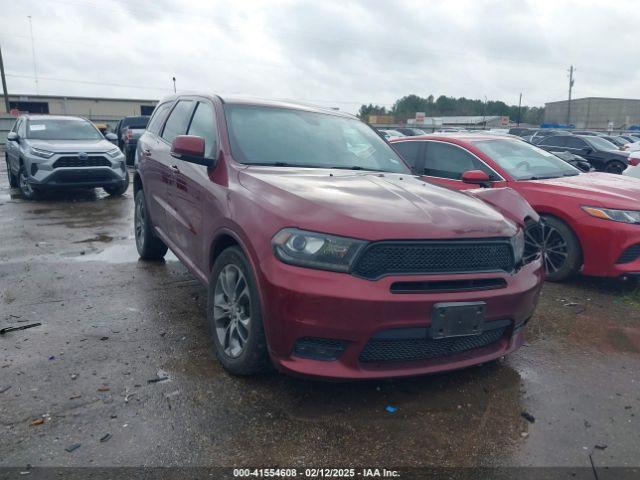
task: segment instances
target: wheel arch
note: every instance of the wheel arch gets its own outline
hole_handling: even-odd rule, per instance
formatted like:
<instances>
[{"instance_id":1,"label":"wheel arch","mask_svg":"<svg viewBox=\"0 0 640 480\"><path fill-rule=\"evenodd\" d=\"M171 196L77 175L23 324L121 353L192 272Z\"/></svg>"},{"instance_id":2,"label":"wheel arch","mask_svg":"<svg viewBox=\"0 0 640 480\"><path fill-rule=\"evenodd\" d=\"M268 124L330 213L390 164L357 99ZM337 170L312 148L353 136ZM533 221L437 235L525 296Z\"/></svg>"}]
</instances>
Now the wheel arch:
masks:
<instances>
[{"instance_id":1,"label":"wheel arch","mask_svg":"<svg viewBox=\"0 0 640 480\"><path fill-rule=\"evenodd\" d=\"M143 185L143 183L140 174L136 171L134 175L133 182L133 186L134 196L140 190L144 190Z\"/></svg>"}]
</instances>

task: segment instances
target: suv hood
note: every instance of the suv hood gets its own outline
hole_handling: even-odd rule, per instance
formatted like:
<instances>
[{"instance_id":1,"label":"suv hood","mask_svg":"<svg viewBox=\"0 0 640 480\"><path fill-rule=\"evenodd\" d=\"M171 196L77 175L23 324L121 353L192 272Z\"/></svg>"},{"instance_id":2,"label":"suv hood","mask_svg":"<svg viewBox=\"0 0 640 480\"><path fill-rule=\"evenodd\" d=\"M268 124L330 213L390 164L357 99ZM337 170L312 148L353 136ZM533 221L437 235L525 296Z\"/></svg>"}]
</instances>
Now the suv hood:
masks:
<instances>
[{"instance_id":1,"label":"suv hood","mask_svg":"<svg viewBox=\"0 0 640 480\"><path fill-rule=\"evenodd\" d=\"M88 153L97 152L104 152L112 150L115 148L114 144L105 139L91 140L46 140L26 139L27 145L37 148L57 153L65 153L84 152Z\"/></svg>"},{"instance_id":2,"label":"suv hood","mask_svg":"<svg viewBox=\"0 0 640 480\"><path fill-rule=\"evenodd\" d=\"M532 189L549 192L549 186L553 186L553 193L572 197L584 201L585 205L597 206L621 209L636 210L640 209L640 180L632 177L596 172L591 172L569 177L525 181L521 182L527 185L527 189Z\"/></svg>"},{"instance_id":3,"label":"suv hood","mask_svg":"<svg viewBox=\"0 0 640 480\"><path fill-rule=\"evenodd\" d=\"M410 175L402 174L345 171L341 170L276 167L247 167L239 172L239 182L255 196L254 200L280 218L281 227L289 226L315 231L371 240L394 239L424 239L510 237L516 233L517 226L492 207L478 199L441 187L433 185Z\"/></svg>"}]
</instances>

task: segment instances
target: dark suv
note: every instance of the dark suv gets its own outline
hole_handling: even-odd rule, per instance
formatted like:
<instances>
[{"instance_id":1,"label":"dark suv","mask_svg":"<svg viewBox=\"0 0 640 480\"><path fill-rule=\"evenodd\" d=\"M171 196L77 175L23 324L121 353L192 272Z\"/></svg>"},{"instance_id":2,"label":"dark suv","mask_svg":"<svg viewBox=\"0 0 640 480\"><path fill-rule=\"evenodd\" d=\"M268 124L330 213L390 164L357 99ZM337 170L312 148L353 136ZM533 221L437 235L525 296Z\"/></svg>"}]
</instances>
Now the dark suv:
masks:
<instances>
[{"instance_id":1,"label":"dark suv","mask_svg":"<svg viewBox=\"0 0 640 480\"><path fill-rule=\"evenodd\" d=\"M481 192L485 200L427 183L414 176L396 152L368 125L345 113L294 104L205 95L175 96L160 103L138 143L138 169L134 176L136 246L143 260L161 259L169 248L208 288L207 314L215 352L222 365L235 375L259 372L270 361L280 370L318 377L367 378L414 375L460 368L496 359L522 345L522 329L533 313L544 277L540 255L524 261L524 222L538 221L538 216L522 198L498 188Z\"/></svg>"},{"instance_id":2,"label":"dark suv","mask_svg":"<svg viewBox=\"0 0 640 480\"><path fill-rule=\"evenodd\" d=\"M134 156L138 140L146 128L150 117L148 116L133 116L122 118L115 127L115 133L118 138L118 146L124 154L126 158L126 163L130 165L134 164Z\"/></svg>"},{"instance_id":3,"label":"dark suv","mask_svg":"<svg viewBox=\"0 0 640 480\"><path fill-rule=\"evenodd\" d=\"M553 135L545 138L538 143L537 146L551 152L559 152L566 151L580 156L589 161L596 170L611 173L621 174L627 167L629 153L620 151L617 146L606 140L598 136L576 135Z\"/></svg>"}]
</instances>

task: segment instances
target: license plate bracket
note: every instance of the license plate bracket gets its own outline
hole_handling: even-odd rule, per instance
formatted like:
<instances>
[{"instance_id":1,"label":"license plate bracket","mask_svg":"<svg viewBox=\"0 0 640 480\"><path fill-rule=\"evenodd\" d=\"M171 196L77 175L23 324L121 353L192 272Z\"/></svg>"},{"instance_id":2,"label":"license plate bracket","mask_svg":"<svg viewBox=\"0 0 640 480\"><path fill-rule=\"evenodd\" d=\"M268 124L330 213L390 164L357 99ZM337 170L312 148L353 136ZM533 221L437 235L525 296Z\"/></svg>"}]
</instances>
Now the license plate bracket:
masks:
<instances>
[{"instance_id":1,"label":"license plate bracket","mask_svg":"<svg viewBox=\"0 0 640 480\"><path fill-rule=\"evenodd\" d=\"M451 337L469 336L481 334L484 330L486 302L442 302L434 305L431 317L431 325L429 332L431 338L436 339Z\"/></svg>"}]
</instances>

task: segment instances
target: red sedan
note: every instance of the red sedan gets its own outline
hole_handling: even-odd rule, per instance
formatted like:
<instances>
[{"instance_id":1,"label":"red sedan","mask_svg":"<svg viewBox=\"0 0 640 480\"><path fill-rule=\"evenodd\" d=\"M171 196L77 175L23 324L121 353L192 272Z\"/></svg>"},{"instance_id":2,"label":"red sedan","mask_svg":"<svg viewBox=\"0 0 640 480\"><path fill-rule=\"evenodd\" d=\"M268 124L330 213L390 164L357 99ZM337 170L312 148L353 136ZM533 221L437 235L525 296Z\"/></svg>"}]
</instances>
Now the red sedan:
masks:
<instances>
[{"instance_id":1,"label":"red sedan","mask_svg":"<svg viewBox=\"0 0 640 480\"><path fill-rule=\"evenodd\" d=\"M468 133L449 135L431 135L393 140L393 145L414 170L430 181L459 190L486 187L511 187L523 196L541 216L543 220L540 225L527 231L527 252L543 250L548 280L561 281L578 272L589 275L611 277L640 275L640 181L634 178L597 172L583 173L554 155L518 139L494 135Z\"/></svg>"}]
</instances>

